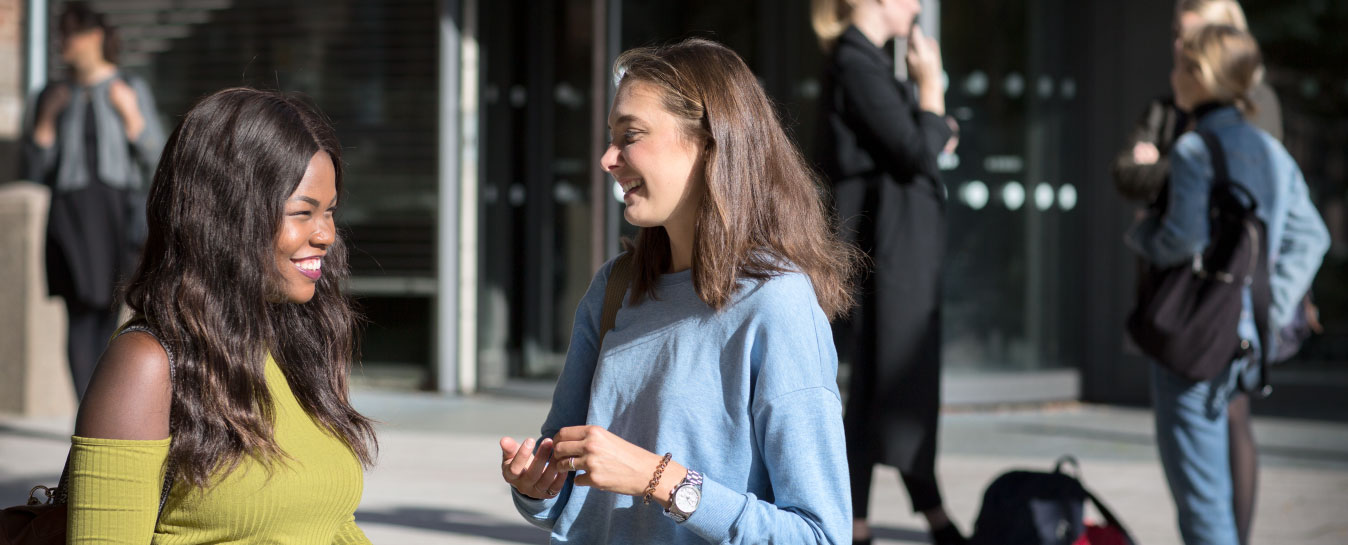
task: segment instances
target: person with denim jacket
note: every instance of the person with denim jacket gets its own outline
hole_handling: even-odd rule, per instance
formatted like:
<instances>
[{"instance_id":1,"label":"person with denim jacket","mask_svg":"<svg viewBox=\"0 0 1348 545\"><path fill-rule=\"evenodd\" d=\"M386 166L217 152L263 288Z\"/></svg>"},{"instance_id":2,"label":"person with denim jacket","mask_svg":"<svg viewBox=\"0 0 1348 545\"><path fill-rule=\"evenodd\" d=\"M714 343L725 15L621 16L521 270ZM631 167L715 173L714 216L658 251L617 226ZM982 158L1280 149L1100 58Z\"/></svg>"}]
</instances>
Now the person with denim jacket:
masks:
<instances>
[{"instance_id":1,"label":"person with denim jacket","mask_svg":"<svg viewBox=\"0 0 1348 545\"><path fill-rule=\"evenodd\" d=\"M1276 139L1247 122L1242 111L1250 108L1248 93L1261 77L1262 67L1257 44L1247 32L1223 24L1188 31L1176 45L1171 81L1178 107L1191 113L1195 129L1179 137L1170 153L1170 181L1165 209L1151 209L1127 233L1127 245L1150 264L1164 267L1183 263L1204 250L1209 240L1208 200L1214 174L1210 155L1198 131L1214 133L1224 150L1230 177L1252 193L1257 215L1266 225L1272 293L1269 321L1275 327L1287 323L1310 285L1329 244L1328 232L1309 196L1307 185L1296 163ZM1156 364L1152 369L1156 435L1160 456L1177 510L1179 527L1185 544L1248 544L1253 511L1257 465L1249 416L1249 397L1241 388L1257 379L1259 353L1267 347L1260 347L1248 288L1238 332L1251 343L1254 350L1236 359L1224 372L1207 381L1191 382Z\"/></svg>"}]
</instances>

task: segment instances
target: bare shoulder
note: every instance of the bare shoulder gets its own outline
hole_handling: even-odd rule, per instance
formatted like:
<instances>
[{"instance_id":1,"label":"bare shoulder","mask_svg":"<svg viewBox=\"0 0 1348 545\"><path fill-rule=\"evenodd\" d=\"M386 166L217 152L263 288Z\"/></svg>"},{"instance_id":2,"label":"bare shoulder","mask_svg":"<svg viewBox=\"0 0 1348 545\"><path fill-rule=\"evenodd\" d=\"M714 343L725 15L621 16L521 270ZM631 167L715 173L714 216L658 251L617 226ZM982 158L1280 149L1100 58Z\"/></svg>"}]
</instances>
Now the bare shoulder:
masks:
<instances>
[{"instance_id":1,"label":"bare shoulder","mask_svg":"<svg viewBox=\"0 0 1348 545\"><path fill-rule=\"evenodd\" d=\"M164 349L154 337L144 332L136 331L120 335L113 339L101 357L85 396L81 402L76 425L76 435L83 437L117 439L156 440L168 437L171 400L171 386L170 361Z\"/></svg>"}]
</instances>

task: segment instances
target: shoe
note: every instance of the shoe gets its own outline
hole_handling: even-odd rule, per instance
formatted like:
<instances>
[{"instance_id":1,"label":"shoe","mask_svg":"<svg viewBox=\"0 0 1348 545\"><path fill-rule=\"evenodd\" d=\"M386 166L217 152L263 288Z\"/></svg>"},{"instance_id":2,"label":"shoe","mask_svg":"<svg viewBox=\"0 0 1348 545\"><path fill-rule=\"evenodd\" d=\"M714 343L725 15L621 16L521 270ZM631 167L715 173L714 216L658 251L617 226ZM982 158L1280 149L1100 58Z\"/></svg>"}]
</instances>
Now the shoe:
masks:
<instances>
[{"instance_id":1,"label":"shoe","mask_svg":"<svg viewBox=\"0 0 1348 545\"><path fill-rule=\"evenodd\" d=\"M952 522L940 528L931 530L932 542L936 545L966 545L970 542L960 532Z\"/></svg>"}]
</instances>

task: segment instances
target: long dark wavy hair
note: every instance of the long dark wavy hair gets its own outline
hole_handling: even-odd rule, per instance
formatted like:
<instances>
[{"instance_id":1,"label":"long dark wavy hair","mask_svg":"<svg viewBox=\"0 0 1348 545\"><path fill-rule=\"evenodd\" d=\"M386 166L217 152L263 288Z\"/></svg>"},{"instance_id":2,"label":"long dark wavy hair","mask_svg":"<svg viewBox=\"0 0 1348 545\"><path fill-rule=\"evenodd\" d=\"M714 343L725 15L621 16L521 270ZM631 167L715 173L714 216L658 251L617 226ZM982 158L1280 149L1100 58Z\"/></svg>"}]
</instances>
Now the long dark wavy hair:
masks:
<instances>
[{"instance_id":1,"label":"long dark wavy hair","mask_svg":"<svg viewBox=\"0 0 1348 545\"><path fill-rule=\"evenodd\" d=\"M692 275L697 296L714 309L722 309L736 292L741 278L762 279L796 268L810 277L819 305L830 319L842 316L853 306L852 280L860 264L860 252L837 236L821 183L782 128L778 115L750 69L736 53L721 44L703 39L690 39L670 45L627 50L614 63L622 86L638 81L651 84L661 93L664 108L683 123L684 135L704 146L704 186L694 228ZM637 269L630 298L634 304L653 294L658 277L670 266L670 240L664 227L641 228L636 240L634 258Z\"/></svg>"},{"instance_id":2,"label":"long dark wavy hair","mask_svg":"<svg viewBox=\"0 0 1348 545\"><path fill-rule=\"evenodd\" d=\"M367 468L377 448L372 422L357 412L348 401L348 374L357 355L356 331L360 320L340 288L348 275L347 252L339 235L327 251L314 297L305 304L285 303L274 253L285 201L299 184L313 155L322 150L332 159L339 196L342 188L341 148L332 127L320 113L301 100L276 92L237 88L218 91L195 104L168 139L147 198L148 235L142 260L126 290L125 300L134 312L133 322L148 325L174 355L170 425L173 439L169 457L177 478L205 488L213 472L232 470L247 455L269 464L283 456L275 440L273 404L263 374L268 354L276 360L300 404L319 425L345 442Z\"/></svg>"}]
</instances>

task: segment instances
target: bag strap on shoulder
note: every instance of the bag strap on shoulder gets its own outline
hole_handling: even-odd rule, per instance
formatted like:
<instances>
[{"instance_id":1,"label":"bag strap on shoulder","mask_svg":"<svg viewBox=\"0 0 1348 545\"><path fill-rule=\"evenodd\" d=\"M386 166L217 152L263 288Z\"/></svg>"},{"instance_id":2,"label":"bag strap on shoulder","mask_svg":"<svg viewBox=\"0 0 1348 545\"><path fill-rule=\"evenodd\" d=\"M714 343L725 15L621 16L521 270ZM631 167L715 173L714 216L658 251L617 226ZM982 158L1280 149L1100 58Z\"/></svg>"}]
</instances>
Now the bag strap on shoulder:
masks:
<instances>
[{"instance_id":1,"label":"bag strap on shoulder","mask_svg":"<svg viewBox=\"0 0 1348 545\"><path fill-rule=\"evenodd\" d=\"M113 338L129 332L138 331L143 332L154 338L164 349L169 361L170 380L172 380L176 363L174 353L160 338L155 332L143 324L126 325L118 331ZM57 488L54 494L54 503L67 504L69 492L69 467L70 459L69 453L58 482ZM170 461L166 468L159 503L156 521L161 516L177 472Z\"/></svg>"},{"instance_id":2,"label":"bag strap on shoulder","mask_svg":"<svg viewBox=\"0 0 1348 545\"><path fill-rule=\"evenodd\" d=\"M607 282L601 318L601 325L597 347L602 347L605 336L615 326L617 313L621 306L634 274L633 265L633 253L629 251L618 257L612 265Z\"/></svg>"},{"instance_id":3,"label":"bag strap on shoulder","mask_svg":"<svg viewBox=\"0 0 1348 545\"><path fill-rule=\"evenodd\" d=\"M1258 257L1250 288L1256 331L1260 341L1259 374L1259 382L1257 388L1251 388L1240 380L1240 385L1242 389L1260 398L1268 397L1272 391L1269 381L1270 336L1269 315L1271 303L1271 289L1269 273L1269 247L1267 236L1259 236L1257 242ZM1229 177L1224 149L1216 135L1207 129L1197 131L1203 140L1211 158L1214 171L1213 192L1224 186L1229 189L1242 193L1248 198L1252 207L1257 206L1250 191L1235 182Z\"/></svg>"}]
</instances>

